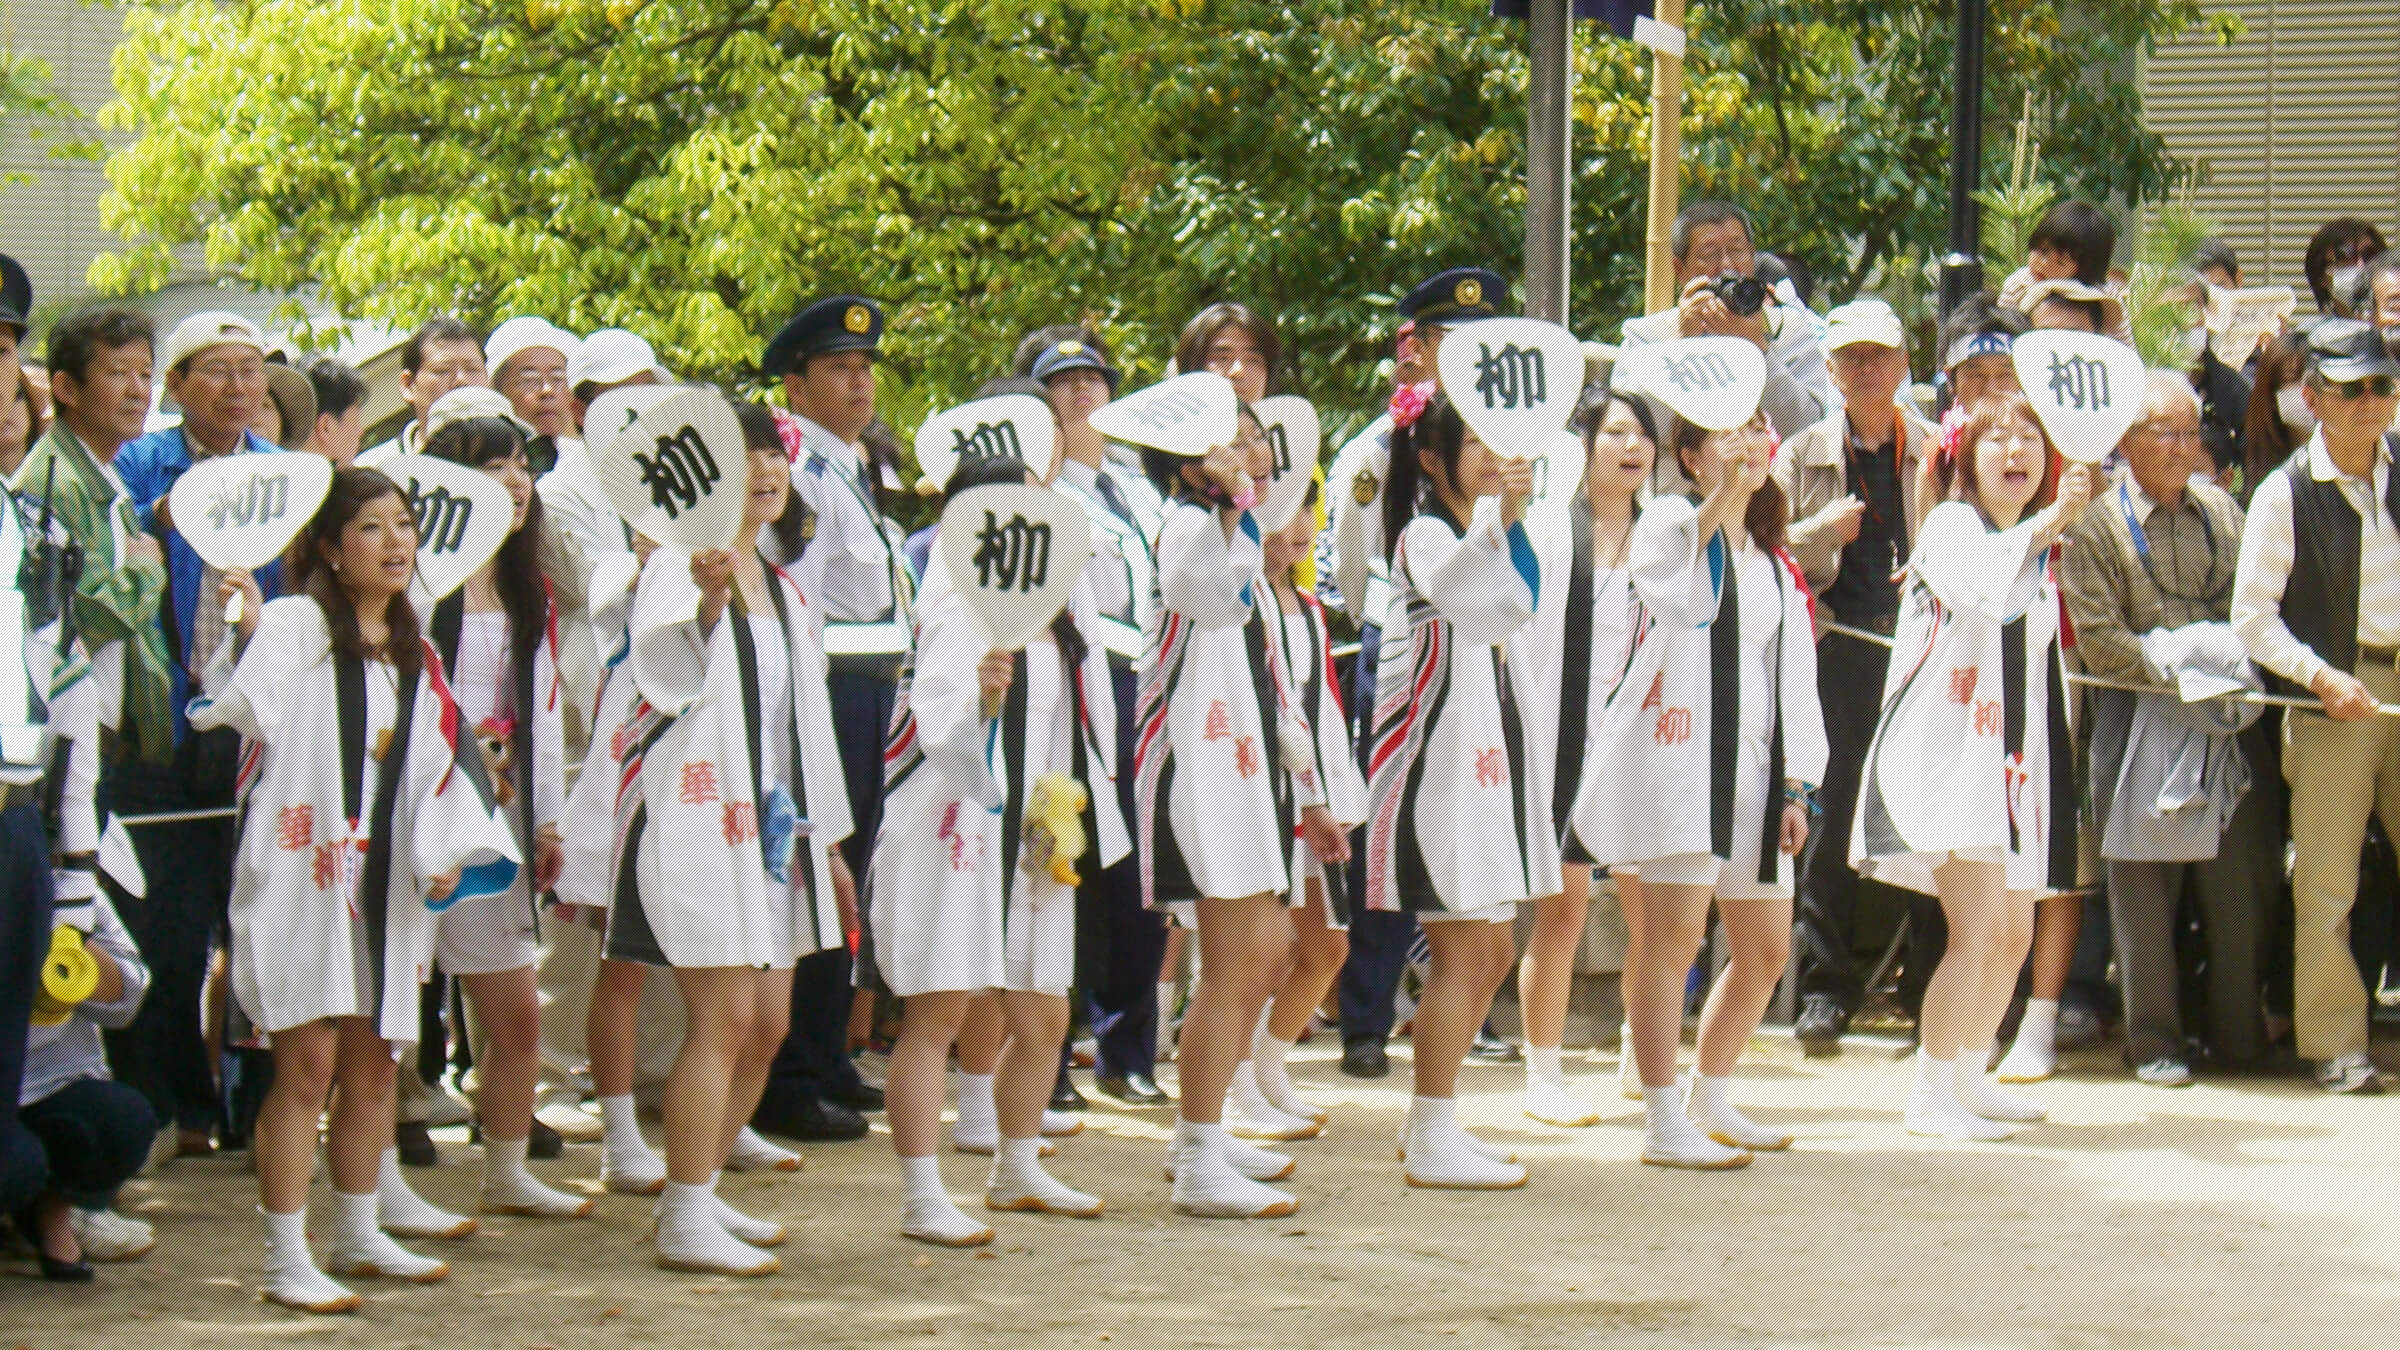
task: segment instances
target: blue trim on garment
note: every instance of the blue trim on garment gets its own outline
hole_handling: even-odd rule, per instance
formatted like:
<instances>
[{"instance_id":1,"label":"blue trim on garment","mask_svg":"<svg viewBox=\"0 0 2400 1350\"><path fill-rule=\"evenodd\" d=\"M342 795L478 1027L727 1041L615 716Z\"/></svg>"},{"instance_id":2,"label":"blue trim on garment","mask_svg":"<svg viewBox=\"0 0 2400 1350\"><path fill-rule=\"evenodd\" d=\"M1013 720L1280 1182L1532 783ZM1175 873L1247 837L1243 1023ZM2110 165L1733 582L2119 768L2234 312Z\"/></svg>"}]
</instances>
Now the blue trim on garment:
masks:
<instances>
[{"instance_id":1,"label":"blue trim on garment","mask_svg":"<svg viewBox=\"0 0 2400 1350\"><path fill-rule=\"evenodd\" d=\"M1721 529L1709 541L1706 552L1710 575L1712 592L1721 602L1729 558L1729 545ZM1712 606L1710 620L1701 622L1697 627L1707 627L1713 620L1715 611Z\"/></svg>"},{"instance_id":2,"label":"blue trim on garment","mask_svg":"<svg viewBox=\"0 0 2400 1350\"><path fill-rule=\"evenodd\" d=\"M1538 607L1540 591L1540 580L1538 560L1522 520L1509 525L1506 533L1511 563L1525 582L1532 596L1534 604Z\"/></svg>"},{"instance_id":3,"label":"blue trim on garment","mask_svg":"<svg viewBox=\"0 0 2400 1350\"><path fill-rule=\"evenodd\" d=\"M492 862L462 869L459 881L448 897L440 901L427 901L427 908L438 913L463 900L503 895L511 888L519 870L517 863L501 858Z\"/></svg>"}]
</instances>

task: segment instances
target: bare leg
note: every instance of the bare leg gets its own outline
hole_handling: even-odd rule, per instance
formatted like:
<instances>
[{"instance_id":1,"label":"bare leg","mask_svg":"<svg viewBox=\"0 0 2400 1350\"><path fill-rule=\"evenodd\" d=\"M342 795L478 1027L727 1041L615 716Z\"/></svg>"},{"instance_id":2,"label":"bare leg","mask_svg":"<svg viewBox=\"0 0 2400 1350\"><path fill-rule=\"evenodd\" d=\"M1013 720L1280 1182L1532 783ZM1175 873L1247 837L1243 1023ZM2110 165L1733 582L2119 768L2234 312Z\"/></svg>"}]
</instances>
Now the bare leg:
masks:
<instances>
[{"instance_id":1,"label":"bare leg","mask_svg":"<svg viewBox=\"0 0 2400 1350\"><path fill-rule=\"evenodd\" d=\"M1294 934L1279 897L1269 893L1241 898L1211 898L1198 901L1202 973L1187 1010L1179 1057L1181 1084L1179 1117L1193 1124L1218 1125L1226 1092L1237 1066L1247 1056L1260 1009L1273 988L1284 978Z\"/></svg>"},{"instance_id":2,"label":"bare leg","mask_svg":"<svg viewBox=\"0 0 2400 1350\"><path fill-rule=\"evenodd\" d=\"M965 1009L964 1019L957 1031L957 1058L961 1073L989 1076L995 1074L1009 1030L997 991L985 990L970 997Z\"/></svg>"},{"instance_id":3,"label":"bare leg","mask_svg":"<svg viewBox=\"0 0 2400 1350\"><path fill-rule=\"evenodd\" d=\"M1268 1033L1280 1041L1296 1042L1306 1029L1308 1019L1331 987L1348 955L1348 933L1328 926L1323 883L1312 879L1308 884L1306 905L1293 914L1296 942L1291 969L1274 995L1268 1023Z\"/></svg>"},{"instance_id":4,"label":"bare leg","mask_svg":"<svg viewBox=\"0 0 2400 1350\"><path fill-rule=\"evenodd\" d=\"M476 1066L479 1086L477 1097L482 1132L488 1140L521 1141L529 1136L539 1066L538 990L532 965L507 971L461 977L468 998L472 1000L487 1038Z\"/></svg>"},{"instance_id":5,"label":"bare leg","mask_svg":"<svg viewBox=\"0 0 2400 1350\"><path fill-rule=\"evenodd\" d=\"M1634 1040L1634 1053L1645 1089L1671 1088L1674 1084L1687 980L1703 939L1712 887L1701 885L1645 885L1640 889L1641 937L1637 960L1628 959L1630 993L1626 1006Z\"/></svg>"},{"instance_id":6,"label":"bare leg","mask_svg":"<svg viewBox=\"0 0 2400 1350\"><path fill-rule=\"evenodd\" d=\"M1058 1065L1057 1048L1065 1032L1069 1010L1065 997L1021 991L1009 991L997 995L1008 1037L995 1065L995 1091L1002 1140L1037 1140Z\"/></svg>"},{"instance_id":7,"label":"bare leg","mask_svg":"<svg viewBox=\"0 0 2400 1350\"><path fill-rule=\"evenodd\" d=\"M587 1047L596 1096L602 1098L630 1096L634 1089L637 1009L649 969L638 963L602 960L587 1014Z\"/></svg>"},{"instance_id":8,"label":"bare leg","mask_svg":"<svg viewBox=\"0 0 2400 1350\"><path fill-rule=\"evenodd\" d=\"M2055 1001L2063 994L2081 931L2084 899L2080 895L2055 897L2039 904L2033 917L2031 997Z\"/></svg>"},{"instance_id":9,"label":"bare leg","mask_svg":"<svg viewBox=\"0 0 2400 1350\"><path fill-rule=\"evenodd\" d=\"M1527 1047L1554 1050L1562 1047L1567 1011L1572 992L1574 955L1580 944L1588 906L1590 868L1567 867L1563 893L1534 901L1534 924L1518 972L1520 1001Z\"/></svg>"},{"instance_id":10,"label":"bare leg","mask_svg":"<svg viewBox=\"0 0 2400 1350\"><path fill-rule=\"evenodd\" d=\"M262 1209L270 1213L295 1213L305 1208L315 1163L317 1126L333 1081L337 1037L334 1022L328 1020L308 1023L271 1034L270 1042L275 1076L254 1123L254 1150Z\"/></svg>"},{"instance_id":11,"label":"bare leg","mask_svg":"<svg viewBox=\"0 0 2400 1350\"><path fill-rule=\"evenodd\" d=\"M1433 960L1417 1009L1413 1036L1414 1086L1417 1097L1453 1099L1459 1068L1481 1025L1493 993L1507 975L1514 940L1507 927L1468 920L1439 920L1422 924Z\"/></svg>"},{"instance_id":12,"label":"bare leg","mask_svg":"<svg viewBox=\"0 0 2400 1350\"><path fill-rule=\"evenodd\" d=\"M688 1033L669 1076L663 1101L668 1169L671 1184L709 1187L721 1162L734 1081L754 1036L756 971L743 967L677 968L673 972L689 1013Z\"/></svg>"},{"instance_id":13,"label":"bare leg","mask_svg":"<svg viewBox=\"0 0 2400 1350\"><path fill-rule=\"evenodd\" d=\"M904 1001L902 1029L891 1054L886 1083L887 1113L896 1154L902 1157L930 1157L937 1151L947 1058L965 1017L970 996L961 990L913 995Z\"/></svg>"},{"instance_id":14,"label":"bare leg","mask_svg":"<svg viewBox=\"0 0 2400 1350\"><path fill-rule=\"evenodd\" d=\"M794 972L789 968L753 971L751 1032L728 1088L724 1121L720 1133L716 1164L721 1170L741 1129L747 1125L760 1100L772 1063L788 1031L790 999Z\"/></svg>"},{"instance_id":15,"label":"bare leg","mask_svg":"<svg viewBox=\"0 0 2400 1350\"><path fill-rule=\"evenodd\" d=\"M1701 1014L1696 1061L1698 1072L1711 1078L1730 1076L1750 1036L1754 1033L1788 964L1793 903L1785 899L1720 902L1718 907L1731 956L1711 992Z\"/></svg>"}]
</instances>

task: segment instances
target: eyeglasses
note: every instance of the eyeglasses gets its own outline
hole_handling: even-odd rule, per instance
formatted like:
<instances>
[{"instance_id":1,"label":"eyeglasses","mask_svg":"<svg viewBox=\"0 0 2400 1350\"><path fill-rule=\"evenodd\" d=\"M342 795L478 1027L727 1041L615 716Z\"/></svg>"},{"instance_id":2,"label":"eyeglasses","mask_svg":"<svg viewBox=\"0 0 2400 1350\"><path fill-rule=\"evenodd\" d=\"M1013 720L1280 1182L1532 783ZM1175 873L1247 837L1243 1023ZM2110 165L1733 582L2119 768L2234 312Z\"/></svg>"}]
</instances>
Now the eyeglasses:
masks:
<instances>
[{"instance_id":1,"label":"eyeglasses","mask_svg":"<svg viewBox=\"0 0 2400 1350\"><path fill-rule=\"evenodd\" d=\"M2153 423L2139 425L2134 429L2156 440L2197 445L2202 443L2202 434L2198 428L2180 429Z\"/></svg>"},{"instance_id":2,"label":"eyeglasses","mask_svg":"<svg viewBox=\"0 0 2400 1350\"><path fill-rule=\"evenodd\" d=\"M512 372L507 381L509 388L513 391L526 394L536 394L553 389L563 390L567 388L567 379L564 372L552 372L528 369Z\"/></svg>"},{"instance_id":3,"label":"eyeglasses","mask_svg":"<svg viewBox=\"0 0 2400 1350\"><path fill-rule=\"evenodd\" d=\"M2400 383L2390 376L2372 376L2361 380L2328 382L2325 386L2339 398L2347 401L2365 397L2386 398L2393 397L2396 391L2400 391Z\"/></svg>"}]
</instances>

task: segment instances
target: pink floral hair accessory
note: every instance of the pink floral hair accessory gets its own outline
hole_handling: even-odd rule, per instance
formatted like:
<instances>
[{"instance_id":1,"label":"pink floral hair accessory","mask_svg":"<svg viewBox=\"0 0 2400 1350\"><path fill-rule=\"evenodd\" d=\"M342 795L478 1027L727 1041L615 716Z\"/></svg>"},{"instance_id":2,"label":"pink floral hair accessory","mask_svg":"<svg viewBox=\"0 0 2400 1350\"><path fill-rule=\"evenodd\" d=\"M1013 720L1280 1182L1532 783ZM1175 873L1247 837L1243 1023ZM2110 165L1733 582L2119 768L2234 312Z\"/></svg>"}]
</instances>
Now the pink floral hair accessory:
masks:
<instances>
[{"instance_id":1,"label":"pink floral hair accessory","mask_svg":"<svg viewBox=\"0 0 2400 1350\"><path fill-rule=\"evenodd\" d=\"M1410 428L1421 417L1437 388L1433 380L1400 386L1389 400L1388 408L1395 430Z\"/></svg>"},{"instance_id":2,"label":"pink floral hair accessory","mask_svg":"<svg viewBox=\"0 0 2400 1350\"><path fill-rule=\"evenodd\" d=\"M1936 450L1936 461L1945 464L1954 460L1968 419L1967 409L1960 405L1953 405L1944 415L1940 424Z\"/></svg>"}]
</instances>

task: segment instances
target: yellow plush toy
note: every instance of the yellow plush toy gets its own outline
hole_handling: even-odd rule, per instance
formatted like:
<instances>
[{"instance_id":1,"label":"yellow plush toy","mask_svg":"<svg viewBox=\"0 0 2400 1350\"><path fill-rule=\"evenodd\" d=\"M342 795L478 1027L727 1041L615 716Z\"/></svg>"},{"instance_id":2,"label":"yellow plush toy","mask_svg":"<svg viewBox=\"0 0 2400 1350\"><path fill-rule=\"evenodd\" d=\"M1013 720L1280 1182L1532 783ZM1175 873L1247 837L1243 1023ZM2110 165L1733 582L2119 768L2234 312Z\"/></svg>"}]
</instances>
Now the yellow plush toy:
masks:
<instances>
[{"instance_id":1,"label":"yellow plush toy","mask_svg":"<svg viewBox=\"0 0 2400 1350\"><path fill-rule=\"evenodd\" d=\"M76 1006L90 997L97 989L99 978L98 964L85 948L79 930L62 924L54 929L50 948L42 963L40 987L36 994L30 1020L35 1025L54 1026L64 1022Z\"/></svg>"},{"instance_id":2,"label":"yellow plush toy","mask_svg":"<svg viewBox=\"0 0 2400 1350\"><path fill-rule=\"evenodd\" d=\"M1036 872L1046 867L1052 880L1064 886L1079 886L1081 878L1075 864L1085 852L1088 843L1081 818L1089 799L1085 786L1067 774L1053 771L1036 777L1026 810L1026 842L1024 866Z\"/></svg>"}]
</instances>

